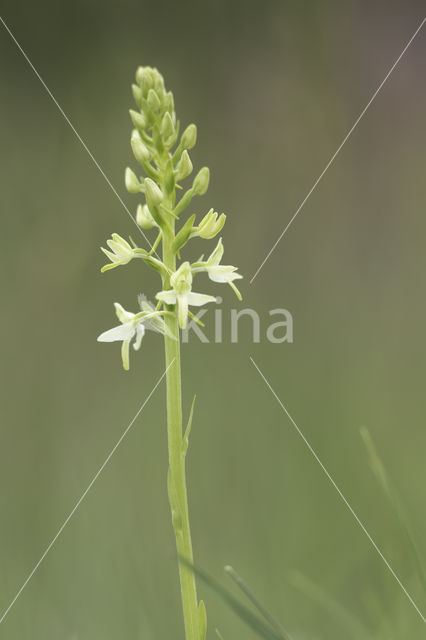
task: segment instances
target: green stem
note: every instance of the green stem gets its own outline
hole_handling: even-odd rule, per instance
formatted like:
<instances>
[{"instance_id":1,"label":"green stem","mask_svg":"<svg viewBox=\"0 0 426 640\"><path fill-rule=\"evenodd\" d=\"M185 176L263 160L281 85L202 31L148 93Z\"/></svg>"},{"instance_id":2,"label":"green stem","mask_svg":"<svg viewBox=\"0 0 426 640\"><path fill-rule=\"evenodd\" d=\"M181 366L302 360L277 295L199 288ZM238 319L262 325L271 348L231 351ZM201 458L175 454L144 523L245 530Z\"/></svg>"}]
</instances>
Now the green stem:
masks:
<instances>
[{"instance_id":1,"label":"green stem","mask_svg":"<svg viewBox=\"0 0 426 640\"><path fill-rule=\"evenodd\" d=\"M181 373L180 350L180 335L176 313L172 315L167 314L164 319L170 334L177 339L165 334L165 351L166 363L168 440L169 460L168 483L169 498L178 556L184 558L189 564L193 566L193 555L189 519L185 467L185 455L183 447ZM186 640L200 640L200 621L194 572L178 560ZM166 232L163 236L163 259L166 266L173 272L176 267L176 257L172 247L173 237ZM170 287L167 277L164 281L165 289Z\"/></svg>"}]
</instances>

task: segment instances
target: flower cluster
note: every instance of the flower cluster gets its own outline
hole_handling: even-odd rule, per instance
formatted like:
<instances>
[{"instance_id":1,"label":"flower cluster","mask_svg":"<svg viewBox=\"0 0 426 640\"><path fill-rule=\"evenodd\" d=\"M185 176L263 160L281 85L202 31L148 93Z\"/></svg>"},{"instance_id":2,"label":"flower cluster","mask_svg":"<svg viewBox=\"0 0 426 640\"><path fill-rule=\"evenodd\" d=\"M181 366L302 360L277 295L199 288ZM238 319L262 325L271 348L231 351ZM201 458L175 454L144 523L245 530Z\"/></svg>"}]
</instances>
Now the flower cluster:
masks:
<instances>
[{"instance_id":1,"label":"flower cluster","mask_svg":"<svg viewBox=\"0 0 426 640\"><path fill-rule=\"evenodd\" d=\"M137 205L136 222L141 229L156 229L157 236L149 251L139 248L131 239L131 244L116 233L107 241L108 249L101 248L110 262L103 267L103 271L127 264L134 258L139 258L158 272L162 279L162 289L155 295L158 303L155 309L144 303L137 314L126 311L120 304L115 303L116 312L121 324L101 334L97 340L106 342L122 341L122 357L124 369L129 369L129 347L132 341L135 351L140 348L146 325L177 339L178 327L183 329L187 326L188 316L192 317L189 307L203 305L216 300L214 296L192 291L193 278L197 274L205 272L213 282L229 284L241 301L241 296L234 281L242 277L235 267L221 264L224 250L221 238L206 261L202 257L196 262L183 261L178 265L183 247L192 238L212 239L219 234L225 224L226 216L211 209L196 224L196 214L192 215L177 229L182 212L190 205L194 197L203 195L208 189L210 173L207 167L200 168L190 185L176 201L177 192L184 189L180 183L191 175L193 167L189 152L195 146L197 135L196 125L191 124L179 135L180 126L175 114L173 94L165 88L163 77L155 68L139 67L136 73L136 83L132 85L133 94L138 110L129 110L133 126L130 140L133 154L142 167L145 176L138 177L131 168L125 170L125 184L128 191L134 194L144 194L145 202ZM157 256L156 249L162 244L162 259Z\"/></svg>"}]
</instances>

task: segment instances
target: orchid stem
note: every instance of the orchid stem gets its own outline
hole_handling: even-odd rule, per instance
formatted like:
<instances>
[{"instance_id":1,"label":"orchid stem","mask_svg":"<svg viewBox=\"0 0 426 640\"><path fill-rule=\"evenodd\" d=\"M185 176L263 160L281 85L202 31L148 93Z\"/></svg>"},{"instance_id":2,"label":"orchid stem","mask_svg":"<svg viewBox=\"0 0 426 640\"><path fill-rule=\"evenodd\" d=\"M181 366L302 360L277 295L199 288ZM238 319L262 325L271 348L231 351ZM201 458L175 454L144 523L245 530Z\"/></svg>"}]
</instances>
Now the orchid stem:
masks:
<instances>
[{"instance_id":1,"label":"orchid stem","mask_svg":"<svg viewBox=\"0 0 426 640\"><path fill-rule=\"evenodd\" d=\"M169 499L178 558L182 557L191 567L193 564L193 556L190 527L185 468L185 453L183 443L182 414L181 367L180 352L180 333L178 324L177 313L164 315L164 320L168 331L164 334L165 345L167 396L168 447L169 457L168 484ZM189 567L178 560L182 602L186 640L201 640L200 620L194 572ZM176 268L176 255L173 249L174 229L172 234L167 229L163 233L163 262L172 274ZM170 286L169 275L163 277L163 288L167 290ZM171 312L174 307L166 306Z\"/></svg>"}]
</instances>

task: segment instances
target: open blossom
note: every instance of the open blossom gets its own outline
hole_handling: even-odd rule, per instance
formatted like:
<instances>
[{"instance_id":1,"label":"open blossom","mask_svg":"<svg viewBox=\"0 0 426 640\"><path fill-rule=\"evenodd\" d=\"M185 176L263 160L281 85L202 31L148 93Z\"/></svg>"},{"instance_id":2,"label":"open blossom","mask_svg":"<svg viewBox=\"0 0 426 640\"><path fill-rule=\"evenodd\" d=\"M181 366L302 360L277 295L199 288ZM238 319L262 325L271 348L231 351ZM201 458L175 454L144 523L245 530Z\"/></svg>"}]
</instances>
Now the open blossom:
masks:
<instances>
[{"instance_id":1,"label":"open blossom","mask_svg":"<svg viewBox=\"0 0 426 640\"><path fill-rule=\"evenodd\" d=\"M199 263L193 268L193 272L202 271L206 271L211 280L218 283L225 283L229 284L236 294L240 301L242 298L241 294L233 281L244 277L240 274L236 272L238 268L230 265L220 265L224 250L222 239L220 238L216 247L205 263Z\"/></svg>"},{"instance_id":2,"label":"open blossom","mask_svg":"<svg viewBox=\"0 0 426 640\"><path fill-rule=\"evenodd\" d=\"M172 274L170 281L172 289L158 292L156 298L170 305L177 304L179 325L183 329L186 327L188 314L188 306L201 306L209 302L215 302L216 298L209 295L192 292L192 274L189 262L184 262L177 271Z\"/></svg>"},{"instance_id":3,"label":"open blossom","mask_svg":"<svg viewBox=\"0 0 426 640\"><path fill-rule=\"evenodd\" d=\"M205 239L212 239L218 234L225 224L226 218L225 214L222 213L218 219L218 213L211 208L201 221L197 228L196 226L191 234L191 238L192 237L198 236Z\"/></svg>"},{"instance_id":4,"label":"open blossom","mask_svg":"<svg viewBox=\"0 0 426 640\"><path fill-rule=\"evenodd\" d=\"M135 255L134 250L127 241L123 239L120 235L113 233L112 235L112 239L107 240L107 244L110 250L101 247L101 249L110 260L112 262L102 267L101 271L103 272L121 265L124 265L131 261Z\"/></svg>"},{"instance_id":5,"label":"open blossom","mask_svg":"<svg viewBox=\"0 0 426 640\"><path fill-rule=\"evenodd\" d=\"M129 347L134 337L135 339L133 345L134 350L139 350L145 331L144 323L158 313L154 312L148 314L144 312L137 314L127 311L118 303L114 303L117 316L121 324L113 328L102 333L97 339L100 342L107 342L122 341L121 355L124 369L129 371Z\"/></svg>"}]
</instances>

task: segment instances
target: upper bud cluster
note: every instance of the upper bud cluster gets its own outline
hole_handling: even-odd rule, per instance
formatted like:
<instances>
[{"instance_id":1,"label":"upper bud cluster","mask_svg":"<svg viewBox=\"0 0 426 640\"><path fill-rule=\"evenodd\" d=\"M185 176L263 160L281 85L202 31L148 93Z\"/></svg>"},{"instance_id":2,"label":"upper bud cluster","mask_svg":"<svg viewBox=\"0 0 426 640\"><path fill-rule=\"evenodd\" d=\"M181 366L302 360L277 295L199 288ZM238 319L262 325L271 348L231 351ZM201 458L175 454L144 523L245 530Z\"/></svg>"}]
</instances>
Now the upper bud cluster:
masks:
<instances>
[{"instance_id":1,"label":"upper bud cluster","mask_svg":"<svg viewBox=\"0 0 426 640\"><path fill-rule=\"evenodd\" d=\"M132 85L133 95L136 103L140 110L140 114L134 111L130 112L134 126L141 132L145 131L148 127L158 129L156 132L157 140L154 140L154 146L158 146L160 142L169 149L176 141L177 133L176 113L175 115L173 94L166 91L165 85L163 77L157 69L149 67L138 67L136 74L136 84Z\"/></svg>"}]
</instances>

